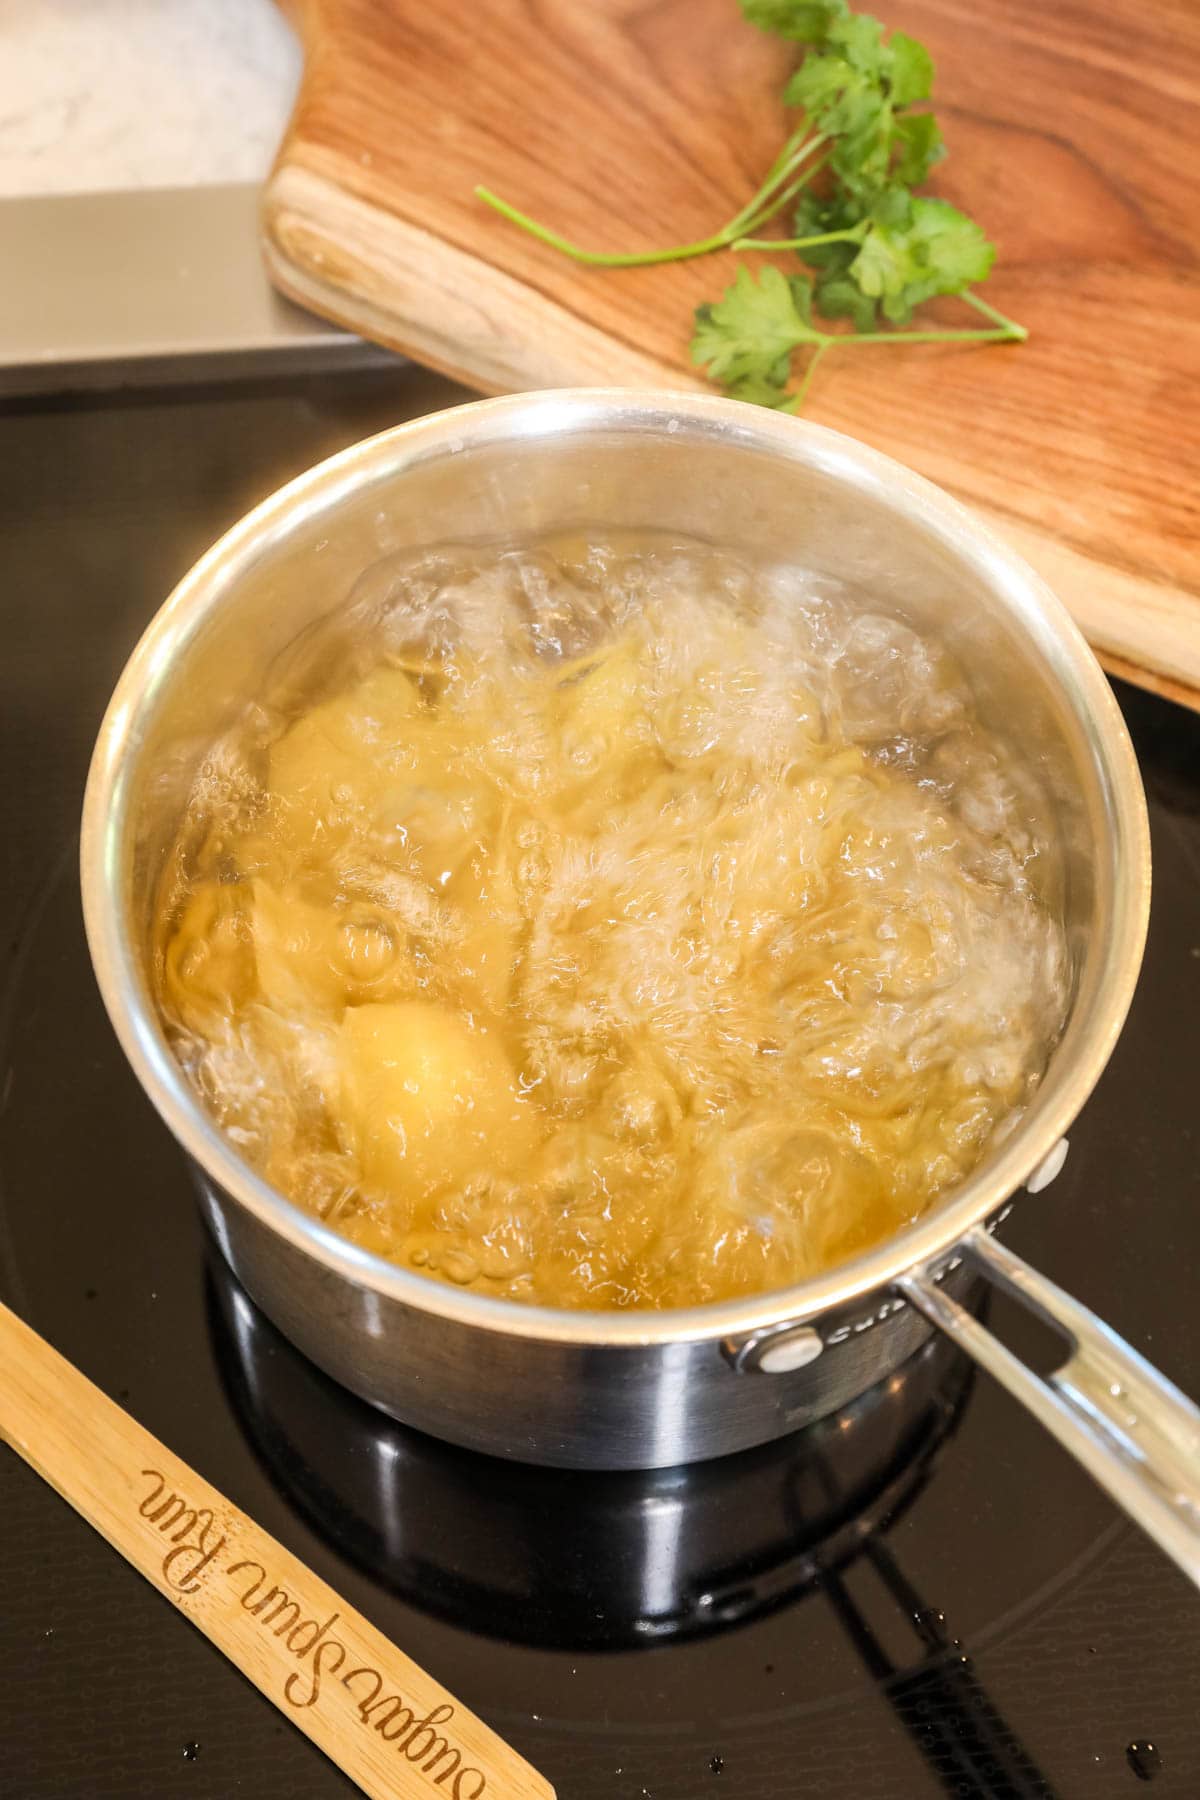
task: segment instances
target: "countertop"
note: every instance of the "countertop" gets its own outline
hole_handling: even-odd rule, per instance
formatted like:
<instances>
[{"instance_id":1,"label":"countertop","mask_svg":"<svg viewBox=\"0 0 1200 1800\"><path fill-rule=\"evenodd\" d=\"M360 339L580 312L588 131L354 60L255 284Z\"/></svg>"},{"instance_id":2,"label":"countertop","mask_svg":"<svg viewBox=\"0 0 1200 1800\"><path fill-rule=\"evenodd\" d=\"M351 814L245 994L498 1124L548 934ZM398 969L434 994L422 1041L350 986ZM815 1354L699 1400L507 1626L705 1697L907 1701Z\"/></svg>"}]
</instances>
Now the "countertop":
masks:
<instances>
[{"instance_id":1,"label":"countertop","mask_svg":"<svg viewBox=\"0 0 1200 1800\"><path fill-rule=\"evenodd\" d=\"M223 374L391 361L390 356L285 301L268 284L259 251L258 199L292 106L302 64L298 41L271 0L0 0L0 252L21 278L0 285L0 396L211 378L217 356Z\"/></svg>"},{"instance_id":2,"label":"countertop","mask_svg":"<svg viewBox=\"0 0 1200 1800\"><path fill-rule=\"evenodd\" d=\"M300 76L298 41L271 0L35 0L0 0L0 198L122 190L262 182L278 144Z\"/></svg>"}]
</instances>

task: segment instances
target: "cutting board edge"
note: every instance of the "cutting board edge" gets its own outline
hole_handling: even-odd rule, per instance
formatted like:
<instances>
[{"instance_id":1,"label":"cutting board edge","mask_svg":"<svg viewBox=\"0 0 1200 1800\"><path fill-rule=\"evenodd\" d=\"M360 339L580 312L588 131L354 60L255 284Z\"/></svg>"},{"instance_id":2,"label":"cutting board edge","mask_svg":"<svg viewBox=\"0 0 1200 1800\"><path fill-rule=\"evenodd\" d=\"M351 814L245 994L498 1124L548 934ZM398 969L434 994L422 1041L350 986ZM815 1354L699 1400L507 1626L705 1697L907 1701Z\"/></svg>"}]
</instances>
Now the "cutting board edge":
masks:
<instances>
[{"instance_id":1,"label":"cutting board edge","mask_svg":"<svg viewBox=\"0 0 1200 1800\"><path fill-rule=\"evenodd\" d=\"M1200 688L1164 676L1109 652L1100 649L1095 652L1101 665L1109 675L1190 710L1200 713Z\"/></svg>"},{"instance_id":2,"label":"cutting board edge","mask_svg":"<svg viewBox=\"0 0 1200 1800\"><path fill-rule=\"evenodd\" d=\"M1120 664L1122 671L1146 671L1152 691L1163 692L1169 686L1183 693L1200 693L1200 642L1195 631L1195 597L1182 589L1100 559L1047 530L988 504L960 495L966 505L1035 570L1070 613L1098 657ZM1151 613L1154 621L1153 643L1143 623Z\"/></svg>"},{"instance_id":3,"label":"cutting board edge","mask_svg":"<svg viewBox=\"0 0 1200 1800\"><path fill-rule=\"evenodd\" d=\"M287 146L265 188L262 203L262 250L269 278L294 301L486 394L571 385L703 387L702 380L681 380L678 368L621 345L544 294L390 211L355 196L326 176L288 157ZM428 313L405 298L427 302L431 288L437 291L436 329ZM495 316L477 297L485 291L498 306Z\"/></svg>"}]
</instances>

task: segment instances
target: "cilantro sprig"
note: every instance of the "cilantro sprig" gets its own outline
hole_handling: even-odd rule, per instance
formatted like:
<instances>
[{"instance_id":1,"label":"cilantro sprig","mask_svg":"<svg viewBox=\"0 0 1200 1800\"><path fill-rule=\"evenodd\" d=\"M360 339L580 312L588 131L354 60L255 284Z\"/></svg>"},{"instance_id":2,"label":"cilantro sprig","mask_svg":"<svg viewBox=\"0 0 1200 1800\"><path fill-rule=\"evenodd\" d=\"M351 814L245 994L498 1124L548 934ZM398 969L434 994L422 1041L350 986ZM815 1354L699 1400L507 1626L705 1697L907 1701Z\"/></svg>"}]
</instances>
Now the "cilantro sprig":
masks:
<instances>
[{"instance_id":1,"label":"cilantro sprig","mask_svg":"<svg viewBox=\"0 0 1200 1800\"><path fill-rule=\"evenodd\" d=\"M694 363L735 397L795 412L802 406L815 369L829 351L875 344L1022 341L1028 334L972 290L990 274L995 249L977 223L947 201L915 193L946 152L933 112L913 110L931 97L935 65L921 42L849 7L848 0L738 0L749 22L801 45L803 57L784 89L784 102L800 116L758 190L734 218L704 239L659 249L603 253L578 246L480 186L476 196L520 228L580 263L607 268L635 267L699 257L721 249L794 254L805 272L789 275L769 264L756 279L744 264L720 300L697 309L691 352ZM958 296L989 321L975 329L910 328L914 311L933 298ZM790 236L757 236L790 208ZM814 313L827 321L849 321L841 329L826 332L814 323Z\"/></svg>"}]
</instances>

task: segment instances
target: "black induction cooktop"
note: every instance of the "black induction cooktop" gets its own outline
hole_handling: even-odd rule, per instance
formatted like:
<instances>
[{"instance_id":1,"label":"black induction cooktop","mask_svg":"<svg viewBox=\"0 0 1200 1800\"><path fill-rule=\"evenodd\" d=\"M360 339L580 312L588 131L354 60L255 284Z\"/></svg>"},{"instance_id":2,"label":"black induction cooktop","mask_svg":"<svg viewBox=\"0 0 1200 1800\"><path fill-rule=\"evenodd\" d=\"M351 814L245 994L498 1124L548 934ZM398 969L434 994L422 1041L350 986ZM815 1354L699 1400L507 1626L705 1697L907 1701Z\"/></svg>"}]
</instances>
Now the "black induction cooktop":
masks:
<instances>
[{"instance_id":1,"label":"black induction cooktop","mask_svg":"<svg viewBox=\"0 0 1200 1800\"><path fill-rule=\"evenodd\" d=\"M206 1246L181 1156L141 1094L112 1038L90 975L78 906L76 829L88 754L108 693L136 637L179 575L221 530L283 479L350 441L463 394L413 370L385 370L11 407L0 419L0 1281L8 1301L100 1385L311 1565L546 1773L564 1800L818 1800L1118 1800L1153 1780L1161 1796L1200 1796L1200 1597L1004 1394L938 1341L842 1415L774 1446L692 1470L588 1476L493 1463L440 1445L372 1413L314 1371L257 1312ZM7 1800L293 1800L356 1790L13 1454L0 1450L0 1794ZM1066 1172L1004 1227L1008 1242L1099 1311L1185 1390L1200 1392L1197 1070L1200 1030L1200 719L1121 687L1151 800L1156 895L1146 965L1130 1020L1110 1068L1074 1132Z\"/></svg>"}]
</instances>

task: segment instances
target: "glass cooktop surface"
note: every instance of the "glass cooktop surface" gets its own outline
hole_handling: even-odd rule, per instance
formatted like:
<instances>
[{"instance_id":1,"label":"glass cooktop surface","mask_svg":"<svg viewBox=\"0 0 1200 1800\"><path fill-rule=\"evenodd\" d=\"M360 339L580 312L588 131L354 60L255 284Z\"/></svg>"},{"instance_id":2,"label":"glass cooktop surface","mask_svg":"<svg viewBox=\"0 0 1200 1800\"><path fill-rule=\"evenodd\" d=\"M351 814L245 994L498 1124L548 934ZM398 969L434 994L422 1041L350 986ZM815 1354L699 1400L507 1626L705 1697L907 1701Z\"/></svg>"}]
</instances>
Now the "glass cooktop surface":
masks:
<instances>
[{"instance_id":1,"label":"glass cooktop surface","mask_svg":"<svg viewBox=\"0 0 1200 1800\"><path fill-rule=\"evenodd\" d=\"M258 1314L205 1241L183 1159L124 1064L95 991L83 938L76 869L78 816L90 747L114 679L146 622L197 553L277 483L354 439L465 396L446 382L402 368L10 406L0 414L0 1283L5 1299L112 1396L308 1563L546 1773L563 1800L818 1800L1120 1800L1152 1781L1162 1797L1200 1794L1200 1596L1009 1398L939 1341L839 1417L771 1447L688 1471L586 1476L493 1463L421 1437L362 1406L318 1373ZM5 1800L325 1799L357 1790L13 1454L0 1450L0 1788ZM1200 1394L1196 1073L1200 1032L1200 718L1119 687L1151 799L1156 893L1146 965L1130 1019L1109 1069L1075 1129L1064 1174L1015 1208L1004 1238L1099 1312L1187 1391Z\"/></svg>"}]
</instances>

